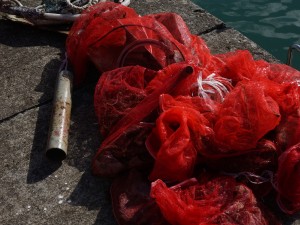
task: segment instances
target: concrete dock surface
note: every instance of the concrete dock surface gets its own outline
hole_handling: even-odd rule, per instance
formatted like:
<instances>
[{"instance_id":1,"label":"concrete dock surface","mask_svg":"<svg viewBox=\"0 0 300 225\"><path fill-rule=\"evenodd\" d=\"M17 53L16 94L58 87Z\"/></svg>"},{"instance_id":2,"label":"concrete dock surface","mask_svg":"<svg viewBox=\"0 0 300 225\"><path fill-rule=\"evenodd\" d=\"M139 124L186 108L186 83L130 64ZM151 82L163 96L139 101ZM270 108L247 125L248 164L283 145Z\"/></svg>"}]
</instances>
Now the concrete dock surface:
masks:
<instances>
[{"instance_id":1,"label":"concrete dock surface","mask_svg":"<svg viewBox=\"0 0 300 225\"><path fill-rule=\"evenodd\" d=\"M99 131L93 108L93 86L87 86L74 90L68 154L67 158L61 163L49 161L45 158L45 151L52 107L53 92L58 69L64 56L66 35L19 24L0 18L0 100L1 104L0 117L0 224L5 225L47 224L52 225L68 224L101 225L116 225L112 212L109 193L110 181L92 175L90 170L91 160L101 142ZM239 49L249 49L256 59L264 59L271 62L277 61L267 52L237 31L231 28L198 6L186 0L132 0L130 6L142 15L152 13L168 11L175 12L182 16L190 28L192 33L199 35L206 41L212 53L223 53ZM35 0L22 1L24 5L35 5Z\"/></svg>"}]
</instances>

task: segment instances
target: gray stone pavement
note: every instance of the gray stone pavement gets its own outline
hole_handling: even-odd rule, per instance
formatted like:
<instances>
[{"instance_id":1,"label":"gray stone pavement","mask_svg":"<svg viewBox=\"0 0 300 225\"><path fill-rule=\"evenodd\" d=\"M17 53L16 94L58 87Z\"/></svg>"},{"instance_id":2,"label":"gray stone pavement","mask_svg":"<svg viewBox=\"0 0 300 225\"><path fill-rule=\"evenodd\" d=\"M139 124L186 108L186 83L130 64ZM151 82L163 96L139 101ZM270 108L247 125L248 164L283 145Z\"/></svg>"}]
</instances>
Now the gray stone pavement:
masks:
<instances>
[{"instance_id":1,"label":"gray stone pavement","mask_svg":"<svg viewBox=\"0 0 300 225\"><path fill-rule=\"evenodd\" d=\"M63 55L66 36L52 32L41 30L0 19L0 100L1 104L0 117L0 224L9 225L43 224L56 225L64 224L107 225L116 224L111 209L109 193L109 181L104 179L92 176L90 172L90 162L101 141L93 109L93 86L87 86L74 91L68 157L61 163L55 163L47 160L44 155L52 105L52 99L56 75ZM166 11L178 12L185 20L193 33L201 35L207 42L213 53L221 53L239 49L248 49L254 54L255 58L263 58L269 61L277 61L271 55L235 30L227 27L224 23L189 1L152 0L133 0L131 6L141 14L145 14ZM33 5L34 1L24 1L24 2Z\"/></svg>"}]
</instances>

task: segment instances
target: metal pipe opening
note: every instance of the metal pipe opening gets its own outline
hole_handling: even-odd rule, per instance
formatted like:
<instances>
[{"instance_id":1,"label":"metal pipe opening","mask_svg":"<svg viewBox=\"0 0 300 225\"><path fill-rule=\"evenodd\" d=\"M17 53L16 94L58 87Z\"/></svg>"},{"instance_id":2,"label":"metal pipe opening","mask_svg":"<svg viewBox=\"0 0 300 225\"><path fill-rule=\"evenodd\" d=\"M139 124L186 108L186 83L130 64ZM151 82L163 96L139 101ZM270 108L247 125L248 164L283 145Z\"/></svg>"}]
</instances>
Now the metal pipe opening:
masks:
<instances>
[{"instance_id":1,"label":"metal pipe opening","mask_svg":"<svg viewBox=\"0 0 300 225\"><path fill-rule=\"evenodd\" d=\"M56 88L53 104L53 109L51 122L49 131L48 142L46 151L46 155L49 159L56 160L62 160L66 158L68 145L68 140L70 123L71 109L71 99L72 77L73 79L72 73L66 70L62 70L59 74L57 79Z\"/></svg>"}]
</instances>

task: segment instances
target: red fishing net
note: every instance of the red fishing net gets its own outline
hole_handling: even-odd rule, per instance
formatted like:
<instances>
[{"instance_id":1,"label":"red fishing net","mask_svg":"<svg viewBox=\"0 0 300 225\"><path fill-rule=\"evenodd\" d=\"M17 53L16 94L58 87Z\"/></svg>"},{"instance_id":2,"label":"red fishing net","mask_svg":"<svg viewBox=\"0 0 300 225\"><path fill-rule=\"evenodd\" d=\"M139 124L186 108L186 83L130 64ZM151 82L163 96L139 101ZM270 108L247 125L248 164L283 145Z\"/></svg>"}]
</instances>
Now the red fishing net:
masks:
<instances>
[{"instance_id":1,"label":"red fishing net","mask_svg":"<svg viewBox=\"0 0 300 225\"><path fill-rule=\"evenodd\" d=\"M95 91L94 104L95 110L101 130L101 134L106 137L113 126L119 120L125 115L133 108L142 100L144 99L147 94L145 89L150 81L156 76L156 72L147 69L139 66L121 68L111 71L102 74L96 87Z\"/></svg>"},{"instance_id":2,"label":"red fishing net","mask_svg":"<svg viewBox=\"0 0 300 225\"><path fill-rule=\"evenodd\" d=\"M221 152L236 151L246 151L252 148L255 148L259 140L278 125L280 121L280 116L279 107L276 101L265 92L263 85L258 81L240 82L227 96L222 105L219 112L219 116L215 125L214 128L216 138L216 142Z\"/></svg>"},{"instance_id":3,"label":"red fishing net","mask_svg":"<svg viewBox=\"0 0 300 225\"><path fill-rule=\"evenodd\" d=\"M84 80L89 60L93 63L100 72L104 72L125 65L134 65L138 64L148 68L158 70L172 63L184 61L196 64L201 64L208 60L210 55L208 49L202 40L195 36L191 35L181 17L175 14L169 13L139 17L132 9L113 3L94 5L82 14L84 15L74 25L70 31L67 41L67 52L70 60L74 66L75 74L75 84L78 84ZM197 51L193 50L195 45ZM176 24L172 23L173 20Z\"/></svg>"},{"instance_id":4,"label":"red fishing net","mask_svg":"<svg viewBox=\"0 0 300 225\"><path fill-rule=\"evenodd\" d=\"M283 211L289 214L292 214L300 211L300 181L299 177L300 173L300 143L296 144L284 152L279 158L279 164L278 171L276 177L276 181L278 193L277 201L279 205Z\"/></svg>"},{"instance_id":5,"label":"red fishing net","mask_svg":"<svg viewBox=\"0 0 300 225\"><path fill-rule=\"evenodd\" d=\"M110 192L111 192L112 204L114 213L117 220L118 224L127 225L170 225L163 216L159 208L155 202L150 196L151 183L150 183L145 175L135 170L131 170L129 174L124 174L115 179L112 184Z\"/></svg>"},{"instance_id":6,"label":"red fishing net","mask_svg":"<svg viewBox=\"0 0 300 225\"><path fill-rule=\"evenodd\" d=\"M72 28L67 41L67 50L69 59L75 70L75 83L80 84L86 78L89 65L95 66L101 76L96 87L94 99L95 110L104 139L93 160L93 173L97 175L115 177L126 170L137 168L144 171L149 180L162 179L167 182L176 182L188 180L203 169L217 174L215 179L207 179L185 187L169 188L161 181L154 182L151 194L155 199L159 207L150 208L148 200L135 207L128 204L133 186L122 178L112 187L117 197L113 197L114 205L117 205L116 216L121 224L148 224L278 224L275 220L255 198L252 189L259 198L269 193L273 185L278 194L277 201L281 208L288 214L300 212L300 184L296 178L299 174L300 96L300 72L284 65L269 63L263 60L254 60L250 52L243 50L217 55L212 55L205 43L200 37L192 35L181 17L173 13L164 13L139 16L132 9L113 3L101 3L88 9ZM161 212L165 219L160 218L154 223L148 223L141 219L141 209L149 209L149 212ZM243 184L236 183L233 178L223 177L224 173L240 180ZM117 187L124 183L123 193L118 192ZM272 175L277 172L276 179Z\"/></svg>"},{"instance_id":7,"label":"red fishing net","mask_svg":"<svg viewBox=\"0 0 300 225\"><path fill-rule=\"evenodd\" d=\"M202 141L202 139L209 139L213 137L213 132L209 125L208 120L195 109L187 107L177 107L175 106L162 113L156 121L156 126L148 137L146 143L148 149L152 154L155 160L154 168L150 176L150 180L162 179L170 181L182 181L192 176L197 156L197 152L204 148Z\"/></svg>"},{"instance_id":8,"label":"red fishing net","mask_svg":"<svg viewBox=\"0 0 300 225\"><path fill-rule=\"evenodd\" d=\"M87 63L91 60L88 55L88 50L91 44L95 44L99 40L104 37L108 35L109 36L106 40L106 44L112 45L116 48L124 43L124 31L120 29L121 30L116 31L117 35L113 36L104 31L111 29L112 27L111 23L117 19L137 17L138 15L133 9L126 7L122 5L109 2L104 3L106 4L97 4L89 8L82 13L80 19L75 22L70 31L67 40L66 44L66 48L68 55L69 59L73 65L76 75L74 81L76 85L83 81L86 75L87 71ZM98 51L100 51L107 56L102 58L103 61L109 61L110 58L116 57L117 52L115 53L111 49L107 48L98 48ZM93 42L94 43L90 43L89 40Z\"/></svg>"},{"instance_id":9,"label":"red fishing net","mask_svg":"<svg viewBox=\"0 0 300 225\"><path fill-rule=\"evenodd\" d=\"M201 163L206 164L204 165L212 170L222 171L230 173L249 172L255 174L261 174L265 171L275 171L277 168L277 160L280 153L276 146L274 142L269 140L263 139L258 142L256 148L246 151L242 154L231 153L223 154L214 154L206 155L202 159Z\"/></svg>"},{"instance_id":10,"label":"red fishing net","mask_svg":"<svg viewBox=\"0 0 300 225\"><path fill-rule=\"evenodd\" d=\"M144 164L140 160L136 160L137 152L145 156L144 145L145 139L147 135L150 121L147 121L159 104L158 100L160 95L164 93L170 93L178 83L192 73L193 73L193 68L183 62L179 64L173 64L157 72L155 77L144 89L147 96L139 101L135 99L136 106L130 109L111 127L109 135L106 138L101 145L93 160L93 173L100 175L107 175L114 176L123 169L125 165L130 168L134 165L139 164L137 165ZM124 98L114 99L115 103L113 107L117 109L118 105L127 104L128 99ZM107 163L113 159L115 163L117 157L118 165L121 164L119 160L123 161L123 166L106 165ZM120 80L118 81L121 85L124 85L124 90L130 86ZM96 99L102 97L102 93L100 96L95 95L95 102L101 102ZM101 88L101 79L100 82L97 88ZM118 79L123 79L122 76L118 76ZM101 93L97 89L95 93ZM97 103L96 107L102 106ZM172 73L172 77L168 75ZM110 72L115 74L115 71ZM101 118L101 113L98 118ZM134 162L131 161L132 157ZM108 101L112 101L109 98Z\"/></svg>"},{"instance_id":11,"label":"red fishing net","mask_svg":"<svg viewBox=\"0 0 300 225\"><path fill-rule=\"evenodd\" d=\"M183 225L194 225L205 224L209 225L228 224L232 225L239 224L256 225L279 224L270 213L264 211L260 206L255 197L249 188L242 184L237 183L233 178L227 177L219 177L207 181L203 183L199 183L196 181L177 186L177 187L168 188L160 179L152 183L151 191L151 195L155 200L164 216L170 224Z\"/></svg>"}]
</instances>

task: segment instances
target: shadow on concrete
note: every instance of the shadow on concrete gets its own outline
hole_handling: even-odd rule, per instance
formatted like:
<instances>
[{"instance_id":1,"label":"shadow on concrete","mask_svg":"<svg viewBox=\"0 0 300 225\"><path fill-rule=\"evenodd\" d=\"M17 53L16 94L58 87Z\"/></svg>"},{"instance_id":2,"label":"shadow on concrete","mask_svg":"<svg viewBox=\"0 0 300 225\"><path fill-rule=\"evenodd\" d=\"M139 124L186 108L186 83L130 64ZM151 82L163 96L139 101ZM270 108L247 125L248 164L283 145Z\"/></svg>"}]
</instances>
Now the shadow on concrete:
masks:
<instances>
[{"instance_id":1,"label":"shadow on concrete","mask_svg":"<svg viewBox=\"0 0 300 225\"><path fill-rule=\"evenodd\" d=\"M93 100L94 88L95 84L87 85L79 89L73 90L72 101L71 124L69 134L69 142L68 155L65 161L67 164L78 169L80 171L90 171L92 159L94 155L99 147L102 140L99 129L96 117L94 111Z\"/></svg>"},{"instance_id":2,"label":"shadow on concrete","mask_svg":"<svg viewBox=\"0 0 300 225\"><path fill-rule=\"evenodd\" d=\"M84 172L80 180L72 193L69 197L70 204L77 206L82 206L86 207L90 210L99 210L97 218L93 225L116 225L116 223L112 212L111 201L109 192L110 186L110 180L97 177L91 174L91 165L92 159L100 145L102 139L99 130L99 128L96 117L94 112L93 99L95 83L92 82L80 89L78 89L73 93L72 120L71 118L72 123L70 128L69 151L68 155L65 161L69 165L75 167L79 170Z\"/></svg>"},{"instance_id":3,"label":"shadow on concrete","mask_svg":"<svg viewBox=\"0 0 300 225\"><path fill-rule=\"evenodd\" d=\"M80 171L90 171L90 167L92 159L101 142L101 138L93 106L93 96L95 83L94 82L72 92L72 102L71 123L69 135L69 144L67 157L64 162L71 166L76 168ZM35 91L43 93L39 100L39 105L37 119L31 152L27 180L28 183L35 183L44 179L53 173L61 166L62 162L60 162L49 160L45 157L45 153L47 142L52 110L52 101L54 94L57 72L62 60L53 59L45 66L41 78L40 83L36 86Z\"/></svg>"},{"instance_id":4,"label":"shadow on concrete","mask_svg":"<svg viewBox=\"0 0 300 225\"><path fill-rule=\"evenodd\" d=\"M57 59L53 59L49 62L46 65L43 69L43 70L39 84L35 87L34 91L38 92L43 93L39 100L38 99L39 104L42 104L50 101L53 99L55 86L58 72L60 66L62 62L64 53L60 53L60 56L61 60ZM63 51L62 48L61 51Z\"/></svg>"},{"instance_id":5,"label":"shadow on concrete","mask_svg":"<svg viewBox=\"0 0 300 225\"><path fill-rule=\"evenodd\" d=\"M32 147L30 155L29 167L27 175L27 183L32 184L40 181L44 179L50 175L55 171L61 166L61 162L56 162L48 160L45 155L45 150L47 142L47 138L49 125L48 122L51 116L51 103L43 106L39 107L38 115Z\"/></svg>"},{"instance_id":6,"label":"shadow on concrete","mask_svg":"<svg viewBox=\"0 0 300 225\"><path fill-rule=\"evenodd\" d=\"M100 211L97 216L96 220L93 225L116 225L118 224L115 219L114 216L111 204L111 200L109 200L109 203L107 207L106 206L102 207Z\"/></svg>"},{"instance_id":7,"label":"shadow on concrete","mask_svg":"<svg viewBox=\"0 0 300 225\"><path fill-rule=\"evenodd\" d=\"M78 206L84 206L88 208L88 210L99 210L96 221L95 220L94 225L116 225L116 224L112 210L111 201L109 192L110 188L110 181L105 179L95 177L87 170L82 176L79 182L74 190L67 200L71 205Z\"/></svg>"},{"instance_id":8,"label":"shadow on concrete","mask_svg":"<svg viewBox=\"0 0 300 225\"><path fill-rule=\"evenodd\" d=\"M53 31L48 31L39 29L35 27L25 25L16 23L8 20L4 20L0 19L0 34L7 34L5 35L0 35L0 43L8 46L15 47L41 46L50 46L60 48L62 47L62 43L65 43L66 35L57 33Z\"/></svg>"},{"instance_id":9,"label":"shadow on concrete","mask_svg":"<svg viewBox=\"0 0 300 225\"><path fill-rule=\"evenodd\" d=\"M45 157L45 151L47 143L49 124L51 117L52 107L52 103L51 101L53 97L57 72L57 71L62 61L55 59L49 62L44 68L41 78L40 83L36 86L35 91L43 93L39 100L39 105L37 119L32 147L30 155L30 159L28 172L27 177L27 183L35 183L40 181L44 179L50 175L55 171L61 166L61 162L57 161L51 161Z\"/></svg>"},{"instance_id":10,"label":"shadow on concrete","mask_svg":"<svg viewBox=\"0 0 300 225\"><path fill-rule=\"evenodd\" d=\"M36 106L38 110L37 115L37 120L35 126L34 137L30 154L29 165L27 176L27 184L33 184L43 180L60 168L62 163L66 163L84 173L69 198L71 204L75 206L84 206L91 210L99 210L97 218L93 225L116 225L111 207L111 203L109 193L110 182L92 175L90 170L92 159L102 140L99 131L96 117L94 113L93 102L93 97L96 78L92 78L88 84L81 88L74 91L72 98L73 99L71 125L70 129L68 155L64 162L52 161L46 158L45 153L52 110L52 103L57 73L62 60L52 59L44 68L39 82L34 91L42 93ZM63 48L65 40L65 35L60 35L53 32L40 30L29 26L24 29L24 25L17 24L9 21L0 20L0 33L5 34L0 36L0 44L16 47L50 46L60 48L63 56Z\"/></svg>"}]
</instances>

